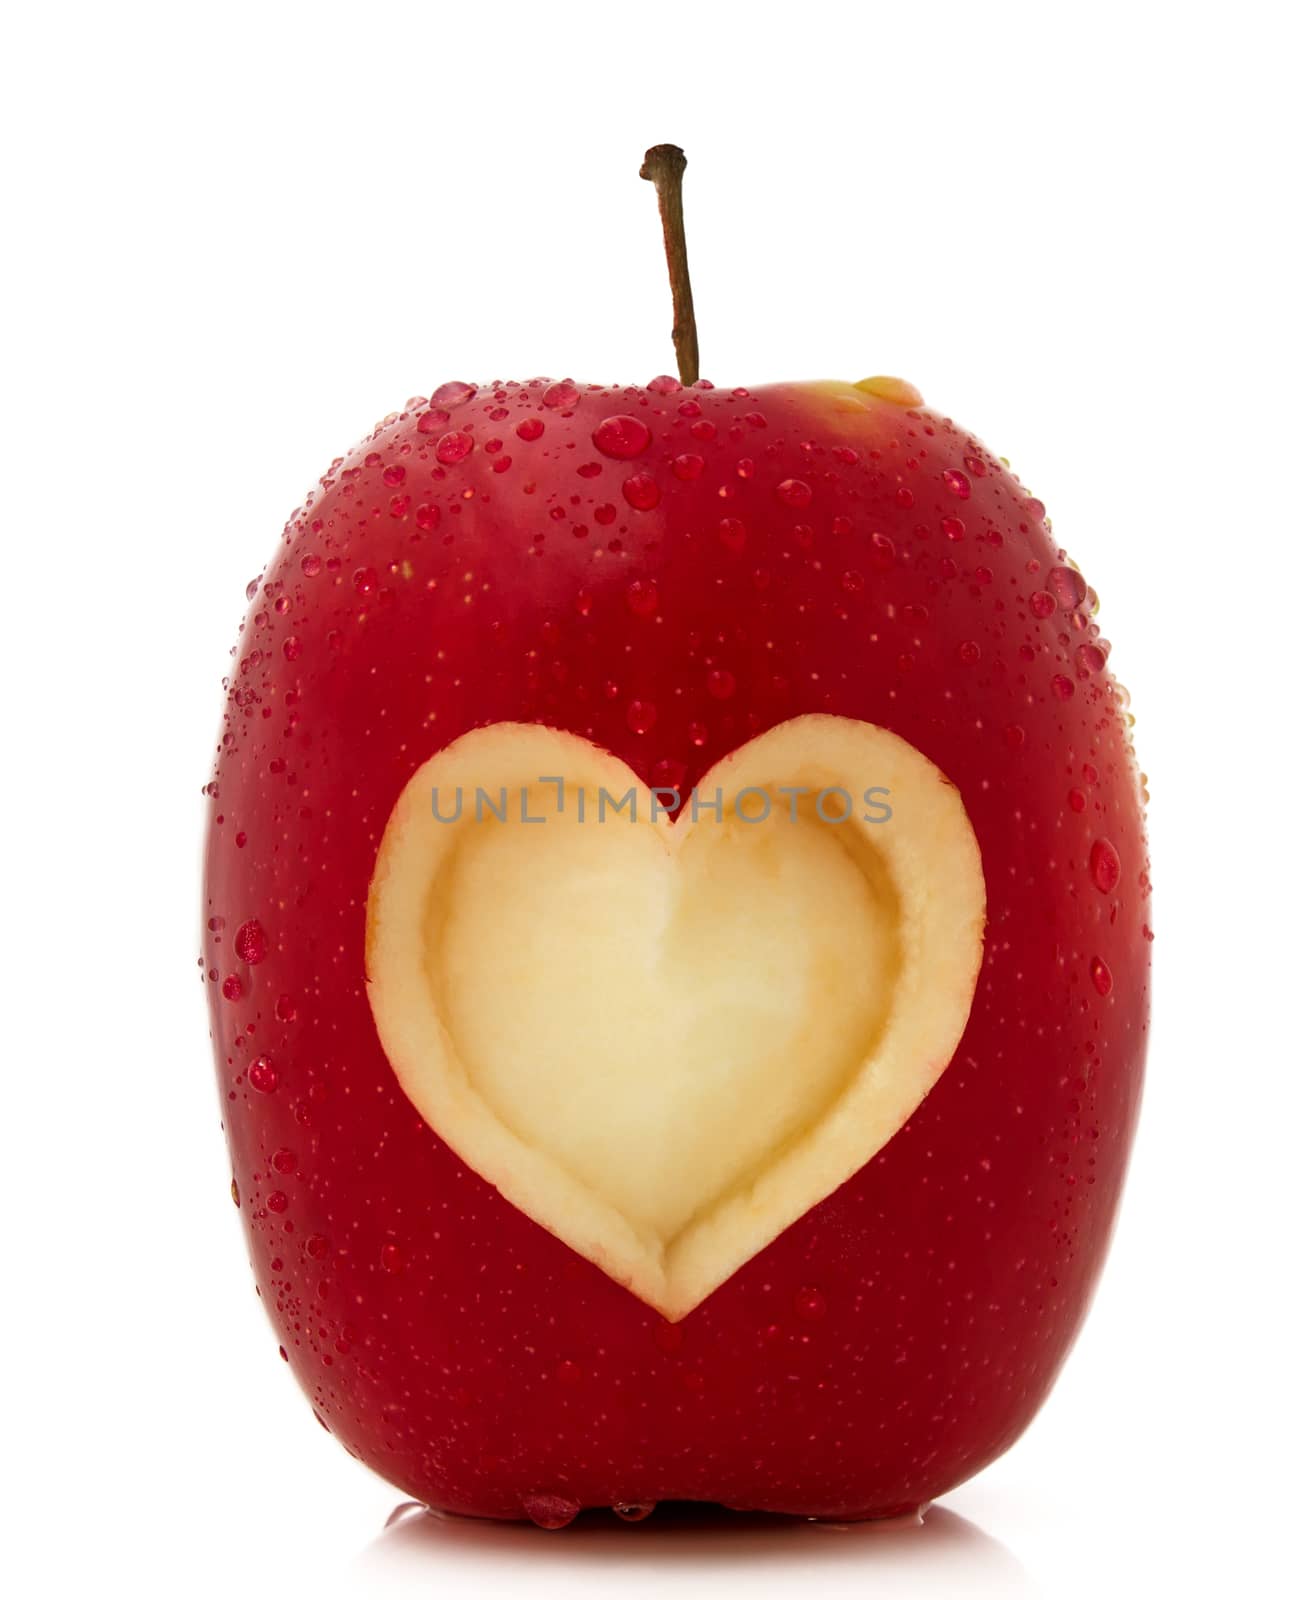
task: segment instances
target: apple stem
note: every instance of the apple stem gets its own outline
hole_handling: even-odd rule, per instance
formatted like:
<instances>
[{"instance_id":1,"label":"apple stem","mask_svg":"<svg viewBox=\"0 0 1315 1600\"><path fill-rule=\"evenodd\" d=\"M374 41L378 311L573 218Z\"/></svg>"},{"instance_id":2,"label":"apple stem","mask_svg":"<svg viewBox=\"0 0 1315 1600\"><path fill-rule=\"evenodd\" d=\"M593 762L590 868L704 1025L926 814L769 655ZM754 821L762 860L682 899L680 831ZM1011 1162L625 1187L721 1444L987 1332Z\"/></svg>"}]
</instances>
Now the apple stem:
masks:
<instances>
[{"instance_id":1,"label":"apple stem","mask_svg":"<svg viewBox=\"0 0 1315 1600\"><path fill-rule=\"evenodd\" d=\"M673 340L681 383L688 386L696 382L699 375L698 344L683 215L682 180L687 163L684 153L678 146L666 144L652 147L646 153L640 171L641 178L653 182L657 192L674 307Z\"/></svg>"}]
</instances>

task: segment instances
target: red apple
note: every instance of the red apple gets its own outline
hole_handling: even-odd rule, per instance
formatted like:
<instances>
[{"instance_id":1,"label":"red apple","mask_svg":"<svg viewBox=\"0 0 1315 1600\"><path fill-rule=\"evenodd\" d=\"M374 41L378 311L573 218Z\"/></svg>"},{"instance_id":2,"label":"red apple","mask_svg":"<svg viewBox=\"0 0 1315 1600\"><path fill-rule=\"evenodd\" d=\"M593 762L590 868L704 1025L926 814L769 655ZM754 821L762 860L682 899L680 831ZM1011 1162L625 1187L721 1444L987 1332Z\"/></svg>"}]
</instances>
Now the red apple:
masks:
<instances>
[{"instance_id":1,"label":"red apple","mask_svg":"<svg viewBox=\"0 0 1315 1600\"><path fill-rule=\"evenodd\" d=\"M228 688L207 852L204 950L234 1184L260 1289L283 1350L322 1422L354 1455L427 1505L560 1524L580 1506L642 1507L670 1497L842 1519L898 1514L941 1495L1009 1447L1042 1402L1078 1330L1106 1249L1136 1116L1148 1024L1148 885L1139 778L1088 585L1054 544L1043 507L981 443L895 380L720 389L660 378L640 389L553 382L447 383L383 422L305 498L251 599ZM831 823L818 790L888 788L888 821ZM509 819L438 823L463 785L512 792ZM630 783L641 811L580 827L568 807ZM734 815L731 796L752 786L779 802L768 828ZM692 788L723 787L726 817L688 826ZM682 818L649 815L649 788L679 791ZM804 826L780 819L782 784L803 790Z\"/></svg>"}]
</instances>

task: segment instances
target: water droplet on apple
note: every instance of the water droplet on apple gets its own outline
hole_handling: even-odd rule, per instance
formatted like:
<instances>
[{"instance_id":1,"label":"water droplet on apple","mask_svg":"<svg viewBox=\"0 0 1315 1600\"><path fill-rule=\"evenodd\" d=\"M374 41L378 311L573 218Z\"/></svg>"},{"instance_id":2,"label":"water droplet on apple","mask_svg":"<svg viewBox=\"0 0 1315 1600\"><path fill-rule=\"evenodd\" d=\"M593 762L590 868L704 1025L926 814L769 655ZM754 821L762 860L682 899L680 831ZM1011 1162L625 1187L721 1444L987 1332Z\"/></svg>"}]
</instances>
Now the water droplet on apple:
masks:
<instances>
[{"instance_id":1,"label":"water droplet on apple","mask_svg":"<svg viewBox=\"0 0 1315 1600\"><path fill-rule=\"evenodd\" d=\"M592 438L595 447L604 455L614 459L632 459L643 453L651 442L651 432L643 421L633 416L623 414L607 418L593 431Z\"/></svg>"},{"instance_id":2,"label":"water droplet on apple","mask_svg":"<svg viewBox=\"0 0 1315 1600\"><path fill-rule=\"evenodd\" d=\"M1047 586L1058 602L1066 610L1073 610L1081 603L1086 594L1086 584L1080 573L1068 566L1057 566L1051 569L1047 577Z\"/></svg>"},{"instance_id":3,"label":"water droplet on apple","mask_svg":"<svg viewBox=\"0 0 1315 1600\"><path fill-rule=\"evenodd\" d=\"M1036 591L1031 594L1029 602L1030 608L1036 617L1043 619L1053 615L1057 604L1055 596L1045 591Z\"/></svg>"},{"instance_id":4,"label":"water droplet on apple","mask_svg":"<svg viewBox=\"0 0 1315 1600\"><path fill-rule=\"evenodd\" d=\"M626 1522L639 1522L651 1515L655 1509L656 1502L617 1502L611 1507L617 1517Z\"/></svg>"},{"instance_id":5,"label":"water droplet on apple","mask_svg":"<svg viewBox=\"0 0 1315 1600\"><path fill-rule=\"evenodd\" d=\"M275 1170L284 1175L290 1174L296 1170L297 1164L297 1157L292 1150L285 1148L280 1148L271 1159L271 1163Z\"/></svg>"},{"instance_id":6,"label":"water droplet on apple","mask_svg":"<svg viewBox=\"0 0 1315 1600\"><path fill-rule=\"evenodd\" d=\"M518 437L526 441L534 441L541 437L546 429L542 420L537 417L527 417L518 424L515 431Z\"/></svg>"},{"instance_id":7,"label":"water droplet on apple","mask_svg":"<svg viewBox=\"0 0 1315 1600\"><path fill-rule=\"evenodd\" d=\"M812 501L812 490L809 484L802 479L788 478L778 483L776 491L778 498L786 505L793 509L805 509Z\"/></svg>"},{"instance_id":8,"label":"water droplet on apple","mask_svg":"<svg viewBox=\"0 0 1315 1600\"><path fill-rule=\"evenodd\" d=\"M1121 872L1121 860L1115 847L1109 840L1102 837L1095 840L1092 846L1089 865L1092 879L1101 894L1109 894L1117 885Z\"/></svg>"},{"instance_id":9,"label":"water droplet on apple","mask_svg":"<svg viewBox=\"0 0 1315 1600\"><path fill-rule=\"evenodd\" d=\"M656 724L657 718L657 709L654 702L637 699L630 701L626 711L626 724L633 733L643 735L651 731Z\"/></svg>"},{"instance_id":10,"label":"water droplet on apple","mask_svg":"<svg viewBox=\"0 0 1315 1600\"><path fill-rule=\"evenodd\" d=\"M474 443L473 437L468 433L453 431L445 434L441 437L435 449L435 454L438 460L446 464L452 464L462 461L471 453Z\"/></svg>"},{"instance_id":11,"label":"water droplet on apple","mask_svg":"<svg viewBox=\"0 0 1315 1600\"><path fill-rule=\"evenodd\" d=\"M434 408L453 408L467 403L476 393L476 385L458 381L450 381L439 386L430 397L430 406Z\"/></svg>"},{"instance_id":12,"label":"water droplet on apple","mask_svg":"<svg viewBox=\"0 0 1315 1600\"><path fill-rule=\"evenodd\" d=\"M705 468L705 460L701 455L694 453L683 453L675 457L672 466L673 474L682 481L695 481L701 476Z\"/></svg>"},{"instance_id":13,"label":"water droplet on apple","mask_svg":"<svg viewBox=\"0 0 1315 1600\"><path fill-rule=\"evenodd\" d=\"M881 533L874 533L871 538L873 564L877 571L889 571L896 565L896 551L893 541Z\"/></svg>"},{"instance_id":14,"label":"water droplet on apple","mask_svg":"<svg viewBox=\"0 0 1315 1600\"><path fill-rule=\"evenodd\" d=\"M378 575L375 569L371 567L362 567L355 570L353 574L353 584L357 592L363 596L368 596L374 593L378 586Z\"/></svg>"},{"instance_id":15,"label":"water droplet on apple","mask_svg":"<svg viewBox=\"0 0 1315 1600\"><path fill-rule=\"evenodd\" d=\"M256 1058L247 1069L247 1078L252 1088L262 1094L272 1093L278 1086L279 1078L278 1071L269 1057L264 1054Z\"/></svg>"},{"instance_id":16,"label":"water droplet on apple","mask_svg":"<svg viewBox=\"0 0 1315 1600\"><path fill-rule=\"evenodd\" d=\"M654 615L658 607L659 595L657 582L650 578L637 578L631 582L626 591L626 603L629 610L637 617L648 617Z\"/></svg>"},{"instance_id":17,"label":"water droplet on apple","mask_svg":"<svg viewBox=\"0 0 1315 1600\"><path fill-rule=\"evenodd\" d=\"M301 570L306 577L312 578L318 575L322 569L322 560L317 554L307 554L301 561Z\"/></svg>"},{"instance_id":18,"label":"water droplet on apple","mask_svg":"<svg viewBox=\"0 0 1315 1600\"><path fill-rule=\"evenodd\" d=\"M562 410L575 406L581 397L576 386L568 380L552 384L542 395L543 404L551 410Z\"/></svg>"},{"instance_id":19,"label":"water droplet on apple","mask_svg":"<svg viewBox=\"0 0 1315 1600\"><path fill-rule=\"evenodd\" d=\"M638 510L651 510L657 506L661 498L661 491L654 477L647 473L638 473L623 482L622 491L625 498L632 507Z\"/></svg>"},{"instance_id":20,"label":"water droplet on apple","mask_svg":"<svg viewBox=\"0 0 1315 1600\"><path fill-rule=\"evenodd\" d=\"M1106 655L1098 646L1088 643L1083 643L1075 653L1075 658L1079 666L1088 673L1093 675L1103 671L1106 664Z\"/></svg>"},{"instance_id":21,"label":"water droplet on apple","mask_svg":"<svg viewBox=\"0 0 1315 1600\"><path fill-rule=\"evenodd\" d=\"M669 375L659 375L651 380L646 386L649 392L661 395L668 395L677 391L682 387L679 379Z\"/></svg>"},{"instance_id":22,"label":"water droplet on apple","mask_svg":"<svg viewBox=\"0 0 1315 1600\"><path fill-rule=\"evenodd\" d=\"M720 520L718 527L718 538L725 548L735 554L741 553L745 548L747 540L747 531L743 522L739 518L728 517Z\"/></svg>"},{"instance_id":23,"label":"water droplet on apple","mask_svg":"<svg viewBox=\"0 0 1315 1600\"><path fill-rule=\"evenodd\" d=\"M1076 689L1073 680L1064 674L1056 674L1051 681L1052 691L1057 699L1064 701L1071 700Z\"/></svg>"},{"instance_id":24,"label":"water droplet on apple","mask_svg":"<svg viewBox=\"0 0 1315 1600\"><path fill-rule=\"evenodd\" d=\"M723 669L711 669L707 675L707 687L710 694L717 700L729 700L736 692L736 679L732 673Z\"/></svg>"},{"instance_id":25,"label":"water droplet on apple","mask_svg":"<svg viewBox=\"0 0 1315 1600\"><path fill-rule=\"evenodd\" d=\"M1091 961L1090 972L1092 983L1100 997L1108 997L1113 987L1113 976L1106 963L1098 956L1094 956Z\"/></svg>"},{"instance_id":26,"label":"water droplet on apple","mask_svg":"<svg viewBox=\"0 0 1315 1600\"><path fill-rule=\"evenodd\" d=\"M387 1242L382 1247L380 1253L380 1265L383 1271L391 1275L397 1275L402 1272L404 1265L404 1260L401 1250L395 1243Z\"/></svg>"},{"instance_id":27,"label":"water droplet on apple","mask_svg":"<svg viewBox=\"0 0 1315 1600\"><path fill-rule=\"evenodd\" d=\"M946 537L954 542L962 541L966 532L966 526L960 517L946 516L941 520L941 528Z\"/></svg>"},{"instance_id":28,"label":"water droplet on apple","mask_svg":"<svg viewBox=\"0 0 1315 1600\"><path fill-rule=\"evenodd\" d=\"M262 926L258 920L251 919L241 924L234 937L234 947L239 959L248 965L256 965L264 960L268 952L268 941Z\"/></svg>"},{"instance_id":29,"label":"water droplet on apple","mask_svg":"<svg viewBox=\"0 0 1315 1600\"><path fill-rule=\"evenodd\" d=\"M522 1497L521 1503L528 1517L539 1527L550 1530L560 1529L570 1524L580 1512L579 1502L572 1499L551 1493L533 1493Z\"/></svg>"},{"instance_id":30,"label":"water droplet on apple","mask_svg":"<svg viewBox=\"0 0 1315 1600\"><path fill-rule=\"evenodd\" d=\"M241 978L236 974L229 974L224 979L221 986L221 992L224 998L229 1001L236 1001L242 996L243 986Z\"/></svg>"},{"instance_id":31,"label":"water droplet on apple","mask_svg":"<svg viewBox=\"0 0 1315 1600\"><path fill-rule=\"evenodd\" d=\"M961 499L967 499L971 492L971 485L969 479L964 473L954 469L946 469L942 475L946 486L952 494Z\"/></svg>"}]
</instances>

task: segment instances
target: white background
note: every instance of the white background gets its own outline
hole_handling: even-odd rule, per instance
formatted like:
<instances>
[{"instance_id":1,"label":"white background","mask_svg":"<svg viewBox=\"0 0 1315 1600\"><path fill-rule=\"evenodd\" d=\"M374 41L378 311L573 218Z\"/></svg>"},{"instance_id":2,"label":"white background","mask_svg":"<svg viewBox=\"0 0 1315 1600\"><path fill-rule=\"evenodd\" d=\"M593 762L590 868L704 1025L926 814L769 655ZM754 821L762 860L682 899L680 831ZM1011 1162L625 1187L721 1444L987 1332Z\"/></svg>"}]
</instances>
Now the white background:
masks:
<instances>
[{"instance_id":1,"label":"white background","mask_svg":"<svg viewBox=\"0 0 1315 1600\"><path fill-rule=\"evenodd\" d=\"M20 1595L524 1594L797 1593L920 1595L1294 1594L1304 1586L1311 1423L1310 668L1312 494L1308 87L1298 5L722 4L232 4L32 4L4 24L4 632L4 1344L2 1555ZM309 483L379 417L446 379L539 374L641 381L672 366L654 196L635 176L643 148L662 139L688 148L687 209L706 372L719 383L896 372L1014 461L1099 592L1150 780L1158 962L1152 1065L1139 1146L1113 1257L1086 1332L1044 1413L1020 1445L915 1529L627 1528L562 1533L386 1518L400 1498L316 1428L256 1303L232 1206L194 957L201 802L242 595Z\"/></svg>"}]
</instances>

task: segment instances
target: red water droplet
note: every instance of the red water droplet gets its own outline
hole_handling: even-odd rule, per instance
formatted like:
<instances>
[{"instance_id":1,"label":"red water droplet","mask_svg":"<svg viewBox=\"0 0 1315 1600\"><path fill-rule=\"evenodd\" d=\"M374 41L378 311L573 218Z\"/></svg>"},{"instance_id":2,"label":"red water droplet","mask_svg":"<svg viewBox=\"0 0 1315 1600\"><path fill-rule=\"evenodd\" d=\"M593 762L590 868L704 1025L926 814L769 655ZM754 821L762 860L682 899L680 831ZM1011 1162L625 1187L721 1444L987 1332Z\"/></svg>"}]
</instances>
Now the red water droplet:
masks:
<instances>
[{"instance_id":1,"label":"red water droplet","mask_svg":"<svg viewBox=\"0 0 1315 1600\"><path fill-rule=\"evenodd\" d=\"M307 1238L304 1248L307 1255L313 1259L320 1260L326 1257L330 1249L329 1241L325 1236L316 1234Z\"/></svg>"},{"instance_id":2,"label":"red water droplet","mask_svg":"<svg viewBox=\"0 0 1315 1600\"><path fill-rule=\"evenodd\" d=\"M668 395L677 391L682 387L679 379L668 375L660 375L650 380L646 387L648 391L660 395Z\"/></svg>"},{"instance_id":3,"label":"red water droplet","mask_svg":"<svg viewBox=\"0 0 1315 1600\"><path fill-rule=\"evenodd\" d=\"M811 503L813 492L809 484L802 479L788 478L778 483L776 490L777 497L786 505L796 510L805 508Z\"/></svg>"},{"instance_id":4,"label":"red water droplet","mask_svg":"<svg viewBox=\"0 0 1315 1600\"><path fill-rule=\"evenodd\" d=\"M272 1167L281 1174L288 1175L295 1171L297 1166L297 1158L294 1152L286 1148L280 1148L272 1158Z\"/></svg>"},{"instance_id":5,"label":"red water droplet","mask_svg":"<svg viewBox=\"0 0 1315 1600\"><path fill-rule=\"evenodd\" d=\"M395 1243L387 1242L381 1247L380 1256L380 1265L383 1271L391 1275L396 1275L402 1272L404 1265L404 1259L401 1251Z\"/></svg>"},{"instance_id":6,"label":"red water droplet","mask_svg":"<svg viewBox=\"0 0 1315 1600\"><path fill-rule=\"evenodd\" d=\"M268 1056L262 1055L254 1060L247 1069L247 1077L251 1087L259 1093L266 1094L273 1092L278 1087L279 1073Z\"/></svg>"},{"instance_id":7,"label":"red water droplet","mask_svg":"<svg viewBox=\"0 0 1315 1600\"><path fill-rule=\"evenodd\" d=\"M406 479L406 466L399 464L393 464L383 470L382 477L384 484L390 487L397 487Z\"/></svg>"},{"instance_id":8,"label":"red water droplet","mask_svg":"<svg viewBox=\"0 0 1315 1600\"><path fill-rule=\"evenodd\" d=\"M658 607L659 595L657 582L650 578L637 578L630 583L626 591L626 603L629 610L638 617L648 617L654 615Z\"/></svg>"},{"instance_id":9,"label":"red water droplet","mask_svg":"<svg viewBox=\"0 0 1315 1600\"><path fill-rule=\"evenodd\" d=\"M474 444L473 437L468 433L453 431L445 434L440 439L435 449L435 454L438 460L447 464L458 463L470 455Z\"/></svg>"},{"instance_id":10,"label":"red water droplet","mask_svg":"<svg viewBox=\"0 0 1315 1600\"><path fill-rule=\"evenodd\" d=\"M417 508L414 517L416 527L422 531L432 531L438 526L441 514L441 507L431 503L426 503Z\"/></svg>"},{"instance_id":11,"label":"red water droplet","mask_svg":"<svg viewBox=\"0 0 1315 1600\"><path fill-rule=\"evenodd\" d=\"M422 433L431 435L442 432L450 420L450 413L446 410L427 410L418 417L417 424L418 430Z\"/></svg>"},{"instance_id":12,"label":"red water droplet","mask_svg":"<svg viewBox=\"0 0 1315 1600\"><path fill-rule=\"evenodd\" d=\"M894 568L896 561L896 549L892 541L885 535L875 532L871 538L873 563L877 571L888 571Z\"/></svg>"},{"instance_id":13,"label":"red water droplet","mask_svg":"<svg viewBox=\"0 0 1315 1600\"><path fill-rule=\"evenodd\" d=\"M1051 681L1051 688L1056 698L1062 701L1067 701L1071 699L1075 691L1075 686L1073 680L1064 674L1056 674Z\"/></svg>"},{"instance_id":14,"label":"red water droplet","mask_svg":"<svg viewBox=\"0 0 1315 1600\"><path fill-rule=\"evenodd\" d=\"M985 463L978 457L974 455L969 455L964 457L964 464L972 475L980 478L986 475L987 469Z\"/></svg>"},{"instance_id":15,"label":"red water droplet","mask_svg":"<svg viewBox=\"0 0 1315 1600\"><path fill-rule=\"evenodd\" d=\"M1091 961L1090 972L1092 982L1098 994L1103 997L1107 997L1112 991L1113 985L1113 976L1105 962L1098 956L1094 956Z\"/></svg>"},{"instance_id":16,"label":"red water droplet","mask_svg":"<svg viewBox=\"0 0 1315 1600\"><path fill-rule=\"evenodd\" d=\"M262 926L258 920L250 919L239 927L234 937L234 947L239 959L248 965L257 965L265 959L268 953L268 941Z\"/></svg>"},{"instance_id":17,"label":"red water droplet","mask_svg":"<svg viewBox=\"0 0 1315 1600\"><path fill-rule=\"evenodd\" d=\"M1110 894L1118 883L1121 873L1121 861L1116 849L1108 839L1101 837L1093 842L1090 855L1090 871L1093 882L1102 894Z\"/></svg>"},{"instance_id":18,"label":"red water droplet","mask_svg":"<svg viewBox=\"0 0 1315 1600\"><path fill-rule=\"evenodd\" d=\"M1009 748L1016 750L1023 748L1026 741L1025 730L1019 725L1008 725L1004 730L1004 741Z\"/></svg>"},{"instance_id":19,"label":"red water droplet","mask_svg":"<svg viewBox=\"0 0 1315 1600\"><path fill-rule=\"evenodd\" d=\"M718 537L723 546L733 553L738 554L744 550L747 542L747 531L743 522L739 518L728 517L720 520L718 524Z\"/></svg>"},{"instance_id":20,"label":"red water droplet","mask_svg":"<svg viewBox=\"0 0 1315 1600\"><path fill-rule=\"evenodd\" d=\"M434 408L453 408L467 403L476 394L476 386L462 381L450 381L439 386L430 397L430 406Z\"/></svg>"},{"instance_id":21,"label":"red water droplet","mask_svg":"<svg viewBox=\"0 0 1315 1600\"><path fill-rule=\"evenodd\" d=\"M1074 788L1069 790L1068 799L1070 807L1074 812L1079 813L1085 810L1087 801L1085 795L1081 790Z\"/></svg>"},{"instance_id":22,"label":"red water droplet","mask_svg":"<svg viewBox=\"0 0 1315 1600\"><path fill-rule=\"evenodd\" d=\"M282 652L286 660L291 661L298 659L302 652L302 645L298 636L291 635L283 642Z\"/></svg>"},{"instance_id":23,"label":"red water droplet","mask_svg":"<svg viewBox=\"0 0 1315 1600\"><path fill-rule=\"evenodd\" d=\"M846 593L855 594L862 592L865 586L862 574L856 570L851 569L843 572L841 578L841 587Z\"/></svg>"},{"instance_id":24,"label":"red water droplet","mask_svg":"<svg viewBox=\"0 0 1315 1600\"><path fill-rule=\"evenodd\" d=\"M1046 591L1034 591L1031 595L1029 601L1030 609L1037 618L1043 619L1053 615L1057 604L1055 597Z\"/></svg>"},{"instance_id":25,"label":"red water droplet","mask_svg":"<svg viewBox=\"0 0 1315 1600\"><path fill-rule=\"evenodd\" d=\"M1088 643L1083 643L1074 654L1078 665L1086 672L1093 675L1103 671L1106 664L1106 655L1098 646Z\"/></svg>"},{"instance_id":26,"label":"red water droplet","mask_svg":"<svg viewBox=\"0 0 1315 1600\"><path fill-rule=\"evenodd\" d=\"M573 1521L580 1511L579 1502L556 1494L546 1493L533 1493L523 1496L521 1503L528 1517L541 1528L552 1530L563 1528Z\"/></svg>"},{"instance_id":27,"label":"red water droplet","mask_svg":"<svg viewBox=\"0 0 1315 1600\"><path fill-rule=\"evenodd\" d=\"M958 652L960 660L967 665L977 664L981 657L981 648L977 642L969 640L961 643Z\"/></svg>"},{"instance_id":28,"label":"red water droplet","mask_svg":"<svg viewBox=\"0 0 1315 1600\"><path fill-rule=\"evenodd\" d=\"M224 979L221 986L221 992L225 1000L236 1001L242 996L243 986L241 978L236 974L229 974Z\"/></svg>"},{"instance_id":29,"label":"red water droplet","mask_svg":"<svg viewBox=\"0 0 1315 1600\"><path fill-rule=\"evenodd\" d=\"M1072 568L1067 566L1056 566L1051 569L1047 577L1047 586L1058 602L1066 610L1073 610L1083 601L1087 591L1087 586L1082 576Z\"/></svg>"},{"instance_id":30,"label":"red water droplet","mask_svg":"<svg viewBox=\"0 0 1315 1600\"><path fill-rule=\"evenodd\" d=\"M318 575L322 568L322 560L317 554L307 554L301 561L301 570L306 577L312 578Z\"/></svg>"},{"instance_id":31,"label":"red water droplet","mask_svg":"<svg viewBox=\"0 0 1315 1600\"><path fill-rule=\"evenodd\" d=\"M617 1502L612 1507L614 1514L623 1521L630 1522L640 1522L652 1514L656 1507L656 1502L644 1502Z\"/></svg>"},{"instance_id":32,"label":"red water droplet","mask_svg":"<svg viewBox=\"0 0 1315 1600\"><path fill-rule=\"evenodd\" d=\"M542 436L545 430L545 426L542 420L537 417L527 417L518 424L515 431L518 437L527 442L536 440Z\"/></svg>"},{"instance_id":33,"label":"red water droplet","mask_svg":"<svg viewBox=\"0 0 1315 1600\"><path fill-rule=\"evenodd\" d=\"M551 410L563 410L575 406L580 398L579 390L572 382L566 380L551 385L542 396L543 404Z\"/></svg>"},{"instance_id":34,"label":"red water droplet","mask_svg":"<svg viewBox=\"0 0 1315 1600\"><path fill-rule=\"evenodd\" d=\"M633 416L623 414L604 419L593 432L592 441L601 454L613 459L632 459L643 453L651 442L651 432L643 421Z\"/></svg>"},{"instance_id":35,"label":"red water droplet","mask_svg":"<svg viewBox=\"0 0 1315 1600\"><path fill-rule=\"evenodd\" d=\"M1034 497L1030 497L1024 500L1024 509L1028 516L1038 522L1044 521L1046 514L1046 508L1042 501Z\"/></svg>"},{"instance_id":36,"label":"red water droplet","mask_svg":"<svg viewBox=\"0 0 1315 1600\"><path fill-rule=\"evenodd\" d=\"M297 1011L295 1003L289 994L280 994L276 1003L275 1012L278 1021L287 1022L296 1021Z\"/></svg>"},{"instance_id":37,"label":"red water droplet","mask_svg":"<svg viewBox=\"0 0 1315 1600\"><path fill-rule=\"evenodd\" d=\"M275 1190L268 1194L265 1201L266 1209L276 1214L283 1214L288 1208L289 1201L285 1192Z\"/></svg>"},{"instance_id":38,"label":"red water droplet","mask_svg":"<svg viewBox=\"0 0 1315 1600\"><path fill-rule=\"evenodd\" d=\"M374 593L378 587L378 575L375 569L371 567L360 567L353 574L353 584L358 593L365 597Z\"/></svg>"},{"instance_id":39,"label":"red water droplet","mask_svg":"<svg viewBox=\"0 0 1315 1600\"><path fill-rule=\"evenodd\" d=\"M914 503L914 497L912 491L905 486L898 487L895 495L896 503L902 508L907 509L912 507Z\"/></svg>"},{"instance_id":40,"label":"red water droplet","mask_svg":"<svg viewBox=\"0 0 1315 1600\"><path fill-rule=\"evenodd\" d=\"M971 492L971 485L969 479L964 473L954 469L946 469L942 475L946 486L952 494L961 499L967 499Z\"/></svg>"},{"instance_id":41,"label":"red water droplet","mask_svg":"<svg viewBox=\"0 0 1315 1600\"><path fill-rule=\"evenodd\" d=\"M675 457L673 464L673 474L682 481L696 481L702 474L705 467L705 460L700 454L685 453Z\"/></svg>"},{"instance_id":42,"label":"red water droplet","mask_svg":"<svg viewBox=\"0 0 1315 1600\"><path fill-rule=\"evenodd\" d=\"M647 473L638 473L624 481L622 487L623 496L633 508L643 511L655 509L661 498L661 491L654 477Z\"/></svg>"},{"instance_id":43,"label":"red water droplet","mask_svg":"<svg viewBox=\"0 0 1315 1600\"><path fill-rule=\"evenodd\" d=\"M729 700L736 692L736 680L731 672L721 669L711 669L707 675L707 687L710 694L717 700Z\"/></svg>"},{"instance_id":44,"label":"red water droplet","mask_svg":"<svg viewBox=\"0 0 1315 1600\"><path fill-rule=\"evenodd\" d=\"M636 699L630 702L626 711L626 723L630 730L637 735L644 735L651 731L656 724L657 718L657 709L654 702Z\"/></svg>"},{"instance_id":45,"label":"red water droplet","mask_svg":"<svg viewBox=\"0 0 1315 1600\"><path fill-rule=\"evenodd\" d=\"M966 531L966 525L959 517L947 516L941 520L941 528L946 537L955 542L963 541Z\"/></svg>"},{"instance_id":46,"label":"red water droplet","mask_svg":"<svg viewBox=\"0 0 1315 1600\"><path fill-rule=\"evenodd\" d=\"M595 508L594 518L597 523L603 526L608 526L615 521L617 513L616 507L610 503L604 503Z\"/></svg>"}]
</instances>

